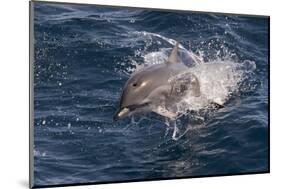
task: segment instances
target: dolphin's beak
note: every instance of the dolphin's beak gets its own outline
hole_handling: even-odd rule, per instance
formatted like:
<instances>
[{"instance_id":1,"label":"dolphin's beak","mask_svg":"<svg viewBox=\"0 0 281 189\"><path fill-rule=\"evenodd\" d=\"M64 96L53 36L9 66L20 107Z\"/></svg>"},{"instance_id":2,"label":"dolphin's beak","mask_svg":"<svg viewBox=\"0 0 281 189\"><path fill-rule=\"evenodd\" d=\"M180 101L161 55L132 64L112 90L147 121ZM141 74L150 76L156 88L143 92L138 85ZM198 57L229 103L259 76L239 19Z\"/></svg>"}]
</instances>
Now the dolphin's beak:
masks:
<instances>
[{"instance_id":1,"label":"dolphin's beak","mask_svg":"<svg viewBox=\"0 0 281 189\"><path fill-rule=\"evenodd\" d=\"M113 120L116 121L123 118L129 114L130 110L127 108L123 108L119 109L115 114L114 113Z\"/></svg>"}]
</instances>

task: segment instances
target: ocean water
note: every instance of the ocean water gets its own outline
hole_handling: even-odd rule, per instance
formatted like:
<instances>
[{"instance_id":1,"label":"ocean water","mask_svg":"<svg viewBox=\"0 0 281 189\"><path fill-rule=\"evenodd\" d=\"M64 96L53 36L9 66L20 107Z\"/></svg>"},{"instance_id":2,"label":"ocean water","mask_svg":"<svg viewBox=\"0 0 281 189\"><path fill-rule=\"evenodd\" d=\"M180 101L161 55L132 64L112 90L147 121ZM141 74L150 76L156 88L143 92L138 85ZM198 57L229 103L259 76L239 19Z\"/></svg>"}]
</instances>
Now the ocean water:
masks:
<instances>
[{"instance_id":1,"label":"ocean water","mask_svg":"<svg viewBox=\"0 0 281 189\"><path fill-rule=\"evenodd\" d=\"M92 5L77 5L44 3L34 2L34 161L34 182L35 186L81 183L92 183L137 180L247 173L264 172L268 171L268 134L269 130L268 125L268 18L244 16L183 12L170 12L155 10L101 7ZM164 63L176 41L180 42L179 56L180 62L187 65L188 69L197 75L202 85L202 99L184 99L180 105L180 117L172 124L165 118L154 113L139 114L116 122L111 118L118 107L118 102L124 85L132 73L145 66ZM207 106L209 100L217 100L225 105L219 109Z\"/></svg>"}]
</instances>

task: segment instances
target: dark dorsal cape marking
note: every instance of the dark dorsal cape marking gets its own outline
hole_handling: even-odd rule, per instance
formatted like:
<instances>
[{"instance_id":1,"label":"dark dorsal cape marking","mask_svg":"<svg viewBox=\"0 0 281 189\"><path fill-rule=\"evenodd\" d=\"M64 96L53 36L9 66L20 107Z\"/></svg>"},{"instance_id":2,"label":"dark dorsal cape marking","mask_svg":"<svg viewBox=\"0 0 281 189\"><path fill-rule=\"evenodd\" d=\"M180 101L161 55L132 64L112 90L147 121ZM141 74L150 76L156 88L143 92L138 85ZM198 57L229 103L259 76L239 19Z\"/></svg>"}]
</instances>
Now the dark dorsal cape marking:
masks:
<instances>
[{"instance_id":1,"label":"dark dorsal cape marking","mask_svg":"<svg viewBox=\"0 0 281 189\"><path fill-rule=\"evenodd\" d=\"M168 59L167 64L170 64L177 63L177 53L179 44L177 41L176 44L173 49Z\"/></svg>"}]
</instances>

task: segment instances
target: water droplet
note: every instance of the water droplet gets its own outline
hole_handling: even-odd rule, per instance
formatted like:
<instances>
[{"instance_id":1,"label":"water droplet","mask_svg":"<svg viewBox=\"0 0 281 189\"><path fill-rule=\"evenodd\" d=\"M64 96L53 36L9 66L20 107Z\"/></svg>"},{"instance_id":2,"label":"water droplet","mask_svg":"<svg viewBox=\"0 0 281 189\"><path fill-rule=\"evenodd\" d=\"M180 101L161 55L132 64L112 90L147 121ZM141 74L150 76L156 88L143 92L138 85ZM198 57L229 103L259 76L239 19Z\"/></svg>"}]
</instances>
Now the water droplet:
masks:
<instances>
[{"instance_id":1,"label":"water droplet","mask_svg":"<svg viewBox=\"0 0 281 189\"><path fill-rule=\"evenodd\" d=\"M69 130L71 127L71 123L67 123L69 124L67 126Z\"/></svg>"},{"instance_id":2,"label":"water droplet","mask_svg":"<svg viewBox=\"0 0 281 189\"><path fill-rule=\"evenodd\" d=\"M45 125L46 123L46 121L44 119L42 122L42 125Z\"/></svg>"},{"instance_id":3,"label":"water droplet","mask_svg":"<svg viewBox=\"0 0 281 189\"><path fill-rule=\"evenodd\" d=\"M60 82L57 84L60 86L63 84Z\"/></svg>"},{"instance_id":4,"label":"water droplet","mask_svg":"<svg viewBox=\"0 0 281 189\"><path fill-rule=\"evenodd\" d=\"M102 131L102 130L99 126L98 128L98 132L101 133Z\"/></svg>"}]
</instances>

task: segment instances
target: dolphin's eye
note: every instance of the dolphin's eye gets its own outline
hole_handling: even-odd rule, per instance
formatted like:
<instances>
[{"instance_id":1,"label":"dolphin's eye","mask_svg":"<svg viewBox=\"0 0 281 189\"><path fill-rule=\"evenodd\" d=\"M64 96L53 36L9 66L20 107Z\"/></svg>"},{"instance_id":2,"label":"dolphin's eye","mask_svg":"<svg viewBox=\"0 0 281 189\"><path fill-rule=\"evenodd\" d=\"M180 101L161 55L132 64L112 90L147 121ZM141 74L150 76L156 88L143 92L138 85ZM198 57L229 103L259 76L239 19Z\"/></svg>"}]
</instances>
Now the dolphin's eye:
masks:
<instances>
[{"instance_id":1,"label":"dolphin's eye","mask_svg":"<svg viewBox=\"0 0 281 189\"><path fill-rule=\"evenodd\" d=\"M137 83L133 83L133 86L136 87L137 85Z\"/></svg>"}]
</instances>

